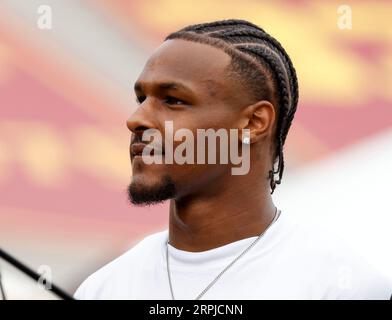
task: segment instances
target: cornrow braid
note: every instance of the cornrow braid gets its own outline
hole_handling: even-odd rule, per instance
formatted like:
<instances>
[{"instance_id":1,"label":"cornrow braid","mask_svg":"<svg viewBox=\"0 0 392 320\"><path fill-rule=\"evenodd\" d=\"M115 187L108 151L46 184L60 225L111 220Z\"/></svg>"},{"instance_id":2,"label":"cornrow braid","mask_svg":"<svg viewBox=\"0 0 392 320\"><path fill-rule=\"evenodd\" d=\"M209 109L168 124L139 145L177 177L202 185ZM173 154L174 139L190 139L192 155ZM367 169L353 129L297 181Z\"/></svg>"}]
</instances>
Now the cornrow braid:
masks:
<instances>
[{"instance_id":1,"label":"cornrow braid","mask_svg":"<svg viewBox=\"0 0 392 320\"><path fill-rule=\"evenodd\" d=\"M221 49L231 56L233 70L239 74L242 79L250 88L255 98L260 100L264 99L271 100L273 96L277 102L277 115L275 149L273 157L272 168L269 172L268 178L270 179L271 194L275 191L276 185L281 183L284 167L283 147L298 105L298 83L295 69L290 58L285 50L279 42L261 28L256 25L244 20L230 19L188 26L167 36L165 40L174 39L181 39L208 44ZM278 164L275 172L276 159ZM279 175L275 181L275 174Z\"/></svg>"},{"instance_id":2,"label":"cornrow braid","mask_svg":"<svg viewBox=\"0 0 392 320\"><path fill-rule=\"evenodd\" d=\"M223 20L207 23L206 23L191 25L180 30L181 31L187 31L204 33L209 31L215 28L215 29L231 27L240 27L242 26L254 28L264 32L264 30L249 21L237 19L226 19L228 20Z\"/></svg>"}]
</instances>

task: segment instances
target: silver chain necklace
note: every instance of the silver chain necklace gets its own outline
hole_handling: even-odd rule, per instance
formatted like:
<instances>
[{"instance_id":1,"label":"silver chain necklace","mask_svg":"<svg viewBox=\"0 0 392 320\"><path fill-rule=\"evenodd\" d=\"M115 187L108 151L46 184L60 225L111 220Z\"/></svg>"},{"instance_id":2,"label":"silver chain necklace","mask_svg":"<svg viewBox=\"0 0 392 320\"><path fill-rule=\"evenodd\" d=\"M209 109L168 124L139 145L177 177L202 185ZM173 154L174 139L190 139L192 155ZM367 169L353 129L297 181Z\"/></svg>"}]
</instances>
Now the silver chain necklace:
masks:
<instances>
[{"instance_id":1,"label":"silver chain necklace","mask_svg":"<svg viewBox=\"0 0 392 320\"><path fill-rule=\"evenodd\" d=\"M262 237L278 218L280 215L281 211L279 210L275 207L275 214L274 218L268 226L250 245L240 254L228 265L224 268L212 282L195 298L195 300L199 300L220 278L230 267L250 250ZM166 245L166 257L167 267L168 277L171 294L173 300L175 300L173 291L171 278L169 266L169 259L168 248L169 240L167 240Z\"/></svg>"}]
</instances>

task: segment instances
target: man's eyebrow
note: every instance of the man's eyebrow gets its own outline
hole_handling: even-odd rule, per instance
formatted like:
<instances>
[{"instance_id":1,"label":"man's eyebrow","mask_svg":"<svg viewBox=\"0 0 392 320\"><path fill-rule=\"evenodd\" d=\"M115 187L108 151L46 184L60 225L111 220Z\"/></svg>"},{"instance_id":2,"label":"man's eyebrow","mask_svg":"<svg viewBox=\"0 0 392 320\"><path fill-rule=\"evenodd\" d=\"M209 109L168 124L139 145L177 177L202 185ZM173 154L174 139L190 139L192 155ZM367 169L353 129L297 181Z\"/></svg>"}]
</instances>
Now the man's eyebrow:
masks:
<instances>
[{"instance_id":1,"label":"man's eyebrow","mask_svg":"<svg viewBox=\"0 0 392 320\"><path fill-rule=\"evenodd\" d=\"M156 85L159 89L164 90L183 90L190 93L193 91L188 87L187 86L177 82L159 82L161 83L157 83L153 84ZM142 90L142 86L143 86L141 82L136 82L134 86L134 90L137 92L143 91Z\"/></svg>"}]
</instances>

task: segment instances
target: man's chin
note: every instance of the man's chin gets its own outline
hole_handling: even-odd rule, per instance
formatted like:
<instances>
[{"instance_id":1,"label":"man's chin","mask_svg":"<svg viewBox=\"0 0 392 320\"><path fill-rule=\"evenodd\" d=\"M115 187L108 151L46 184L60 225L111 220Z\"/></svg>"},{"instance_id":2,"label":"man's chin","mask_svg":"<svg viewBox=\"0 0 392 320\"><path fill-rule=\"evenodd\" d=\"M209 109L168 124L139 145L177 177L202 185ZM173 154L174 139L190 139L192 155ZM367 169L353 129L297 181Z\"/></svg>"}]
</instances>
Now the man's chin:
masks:
<instances>
[{"instance_id":1,"label":"man's chin","mask_svg":"<svg viewBox=\"0 0 392 320\"><path fill-rule=\"evenodd\" d=\"M147 184L147 181L141 178L134 178L131 183L127 188L128 198L132 205L143 206L147 206L157 204L175 197L177 192L176 187L173 181L170 177L166 176L161 180L152 184Z\"/></svg>"}]
</instances>

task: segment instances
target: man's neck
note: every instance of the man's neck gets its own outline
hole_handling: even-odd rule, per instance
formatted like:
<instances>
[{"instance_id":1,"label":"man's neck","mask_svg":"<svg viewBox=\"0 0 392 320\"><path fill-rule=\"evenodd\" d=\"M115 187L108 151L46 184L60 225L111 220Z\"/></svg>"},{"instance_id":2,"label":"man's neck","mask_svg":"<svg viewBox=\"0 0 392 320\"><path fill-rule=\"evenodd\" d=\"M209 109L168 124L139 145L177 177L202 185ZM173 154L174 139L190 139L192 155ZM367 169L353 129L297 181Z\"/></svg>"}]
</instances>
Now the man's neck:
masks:
<instances>
[{"instance_id":1,"label":"man's neck","mask_svg":"<svg viewBox=\"0 0 392 320\"><path fill-rule=\"evenodd\" d=\"M262 188L254 185L250 188L246 188L238 184L229 184L218 192L204 196L187 197L180 200L171 200L170 205L169 230L169 243L178 249L187 251L196 252L204 251L219 247L232 242L259 235L266 229L273 219L275 215L275 208L270 194L266 187Z\"/></svg>"}]
</instances>

